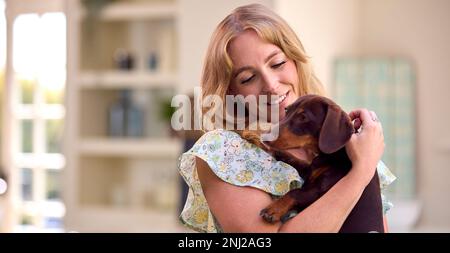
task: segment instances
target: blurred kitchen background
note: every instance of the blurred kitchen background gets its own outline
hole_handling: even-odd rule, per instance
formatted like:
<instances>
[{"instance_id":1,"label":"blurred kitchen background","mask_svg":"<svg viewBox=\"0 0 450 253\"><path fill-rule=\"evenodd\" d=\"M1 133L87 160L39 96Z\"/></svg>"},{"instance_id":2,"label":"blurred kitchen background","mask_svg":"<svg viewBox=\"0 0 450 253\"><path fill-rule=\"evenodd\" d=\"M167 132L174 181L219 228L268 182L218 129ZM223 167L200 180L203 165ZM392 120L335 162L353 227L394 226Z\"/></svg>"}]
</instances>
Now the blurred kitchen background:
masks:
<instances>
[{"instance_id":1,"label":"blurred kitchen background","mask_svg":"<svg viewBox=\"0 0 450 253\"><path fill-rule=\"evenodd\" d=\"M203 0L0 0L0 99L1 103L0 232L189 232L180 224L177 218L186 193L176 169L178 156L194 142L197 135L181 135L170 130L170 98L176 94L191 94L199 82L204 56L212 30L233 9L242 4L261 3L272 8L289 22L300 38L314 65L316 73L325 85L330 95L347 110L364 106L376 111L383 124L387 146L383 159L398 178L385 192L394 205L388 214L390 230L394 232L450 232L450 131L450 113L450 1L446 0Z\"/></svg>"}]
</instances>

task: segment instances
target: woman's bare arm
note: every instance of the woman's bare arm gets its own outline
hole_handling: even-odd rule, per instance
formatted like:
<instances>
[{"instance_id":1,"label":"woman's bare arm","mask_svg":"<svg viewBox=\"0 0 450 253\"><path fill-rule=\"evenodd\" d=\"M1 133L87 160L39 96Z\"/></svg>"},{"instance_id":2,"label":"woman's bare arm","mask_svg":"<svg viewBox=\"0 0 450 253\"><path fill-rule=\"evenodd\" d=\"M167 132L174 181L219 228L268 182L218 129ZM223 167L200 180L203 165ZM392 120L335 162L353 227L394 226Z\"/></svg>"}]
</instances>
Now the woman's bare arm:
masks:
<instances>
[{"instance_id":1,"label":"woman's bare arm","mask_svg":"<svg viewBox=\"0 0 450 253\"><path fill-rule=\"evenodd\" d=\"M205 161L197 157L196 160L197 170L202 189L210 209L225 232L275 232L280 228L280 223L270 224L263 221L258 213L272 202L270 195L258 189L250 187L240 187L227 183L216 176L211 170Z\"/></svg>"},{"instance_id":2,"label":"woman's bare arm","mask_svg":"<svg viewBox=\"0 0 450 253\"><path fill-rule=\"evenodd\" d=\"M284 224L278 223L270 224L266 222L259 216L259 212L270 204L272 200L269 194L255 188L234 186L223 181L216 176L202 159L196 158L197 168L199 177L205 197L212 212L225 232L338 232L343 223L363 192L365 185L363 180L356 178L359 175L350 173L342 179L317 201L296 216ZM361 182L360 184L354 182Z\"/></svg>"},{"instance_id":3,"label":"woman's bare arm","mask_svg":"<svg viewBox=\"0 0 450 253\"><path fill-rule=\"evenodd\" d=\"M349 114L352 120L356 118L363 127L362 133L354 134L346 146L346 150L352 162L353 166L349 173L337 183L325 194L315 202L296 216L283 224L279 223L271 224L264 222L259 215L260 210L268 206L273 201L268 194L255 188L234 186L223 181L216 176L205 162L199 158L196 159L199 178L210 209L226 232L338 232L343 223L359 199L363 191L375 173L376 165L384 151L384 139L381 124L373 119L376 115L365 109L358 109Z\"/></svg>"},{"instance_id":4,"label":"woman's bare arm","mask_svg":"<svg viewBox=\"0 0 450 253\"><path fill-rule=\"evenodd\" d=\"M385 233L389 233L388 224L387 219L385 215L383 215L384 230Z\"/></svg>"},{"instance_id":5,"label":"woman's bare arm","mask_svg":"<svg viewBox=\"0 0 450 253\"><path fill-rule=\"evenodd\" d=\"M329 191L316 201L297 215L296 217L286 222L279 230L283 232L338 232L346 219L358 201L366 186L365 181L361 180L356 174L350 172L333 186Z\"/></svg>"}]
</instances>

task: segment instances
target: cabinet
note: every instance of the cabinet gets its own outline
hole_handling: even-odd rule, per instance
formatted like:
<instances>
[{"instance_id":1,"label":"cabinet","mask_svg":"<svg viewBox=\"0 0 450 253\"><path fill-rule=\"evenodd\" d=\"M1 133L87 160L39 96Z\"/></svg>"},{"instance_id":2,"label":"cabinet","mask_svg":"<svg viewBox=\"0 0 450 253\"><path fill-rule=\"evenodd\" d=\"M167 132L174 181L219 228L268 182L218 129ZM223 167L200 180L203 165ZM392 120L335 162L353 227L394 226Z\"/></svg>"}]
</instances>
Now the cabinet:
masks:
<instances>
[{"instance_id":1,"label":"cabinet","mask_svg":"<svg viewBox=\"0 0 450 253\"><path fill-rule=\"evenodd\" d=\"M66 104L67 104L65 150L67 165L65 172L64 201L66 205L65 227L68 231L91 232L153 232L178 231L181 227L178 222L179 180L178 173L176 169L177 159L182 150L180 141L170 137L170 123L162 119L161 110L178 90L177 41L177 1L78 1L67 1L68 62ZM111 136L109 130L111 126L109 114L113 104L117 102L121 93L126 90L131 93L131 99L134 106L140 110L143 132L137 136ZM96 2L96 6L86 5L90 2Z\"/></svg>"}]
</instances>

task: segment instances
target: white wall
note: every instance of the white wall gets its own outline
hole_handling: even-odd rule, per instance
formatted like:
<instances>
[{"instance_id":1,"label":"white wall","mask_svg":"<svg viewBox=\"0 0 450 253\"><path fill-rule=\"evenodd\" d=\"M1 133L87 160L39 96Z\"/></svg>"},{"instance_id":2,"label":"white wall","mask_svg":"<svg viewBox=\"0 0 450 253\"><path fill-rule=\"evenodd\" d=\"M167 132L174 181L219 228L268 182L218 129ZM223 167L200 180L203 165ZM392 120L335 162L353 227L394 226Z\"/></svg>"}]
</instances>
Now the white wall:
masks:
<instances>
[{"instance_id":1,"label":"white wall","mask_svg":"<svg viewBox=\"0 0 450 253\"><path fill-rule=\"evenodd\" d=\"M388 55L403 56L412 60L416 66L417 84L417 92L418 166L417 177L419 196L424 205L423 212L419 224L422 227L450 228L450 182L450 134L447 129L450 124L450 64L450 0L364 0L362 5L361 34L362 50L369 55Z\"/></svg>"},{"instance_id":2,"label":"white wall","mask_svg":"<svg viewBox=\"0 0 450 253\"><path fill-rule=\"evenodd\" d=\"M274 8L276 12L283 16L297 33L313 63L317 74L326 87L332 82L332 59L339 55L347 55L354 52L358 45L358 30L359 0L353 0L263 0L256 1L244 0L217 1L199 0L179 0L180 4L179 28L180 32L180 72L181 92L190 91L194 85L198 85L200 78L204 55L212 32L217 25L231 10L240 5L258 2Z\"/></svg>"},{"instance_id":3,"label":"white wall","mask_svg":"<svg viewBox=\"0 0 450 253\"><path fill-rule=\"evenodd\" d=\"M180 33L179 44L180 45L179 52L180 91L184 93L193 93L193 86L200 86L200 80L204 57L213 31L220 22L234 9L239 6L251 3L260 3L272 8L272 0L259 0L255 1L247 0L213 0L179 0L179 8L180 12L178 25Z\"/></svg>"},{"instance_id":4,"label":"white wall","mask_svg":"<svg viewBox=\"0 0 450 253\"><path fill-rule=\"evenodd\" d=\"M358 50L359 32L359 0L279 0L275 2L275 9L289 24L295 31L299 37L307 53L310 57L317 75L327 89L332 86L332 66L334 58L341 55L355 54Z\"/></svg>"},{"instance_id":5,"label":"white wall","mask_svg":"<svg viewBox=\"0 0 450 253\"><path fill-rule=\"evenodd\" d=\"M317 75L328 88L332 82L332 64L335 57L341 55L401 56L412 60L416 67L417 83L417 125L418 155L417 182L418 196L423 205L423 211L417 226L424 231L450 231L450 182L450 134L447 129L450 124L450 72L450 0L338 0L277 0L275 4L276 9L290 24L298 34L314 64Z\"/></svg>"}]
</instances>

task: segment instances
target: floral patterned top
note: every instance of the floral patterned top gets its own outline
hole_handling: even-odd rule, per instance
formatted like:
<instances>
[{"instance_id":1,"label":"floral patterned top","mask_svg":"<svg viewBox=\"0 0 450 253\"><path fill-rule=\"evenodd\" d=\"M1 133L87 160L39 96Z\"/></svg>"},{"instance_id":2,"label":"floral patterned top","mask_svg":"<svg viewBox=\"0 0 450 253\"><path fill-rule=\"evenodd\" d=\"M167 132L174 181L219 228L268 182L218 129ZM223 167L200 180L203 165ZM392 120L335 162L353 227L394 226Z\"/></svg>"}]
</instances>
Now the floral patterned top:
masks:
<instances>
[{"instance_id":1,"label":"floral patterned top","mask_svg":"<svg viewBox=\"0 0 450 253\"><path fill-rule=\"evenodd\" d=\"M180 217L181 222L193 230L200 232L222 232L220 225L216 221L209 208L201 187L196 170L195 157L198 157L206 162L214 173L221 179L231 184L239 186L251 186L262 190L270 194L274 198L280 197L292 189L299 188L302 186L303 182L295 168L283 162L275 160L272 156L260 148L248 142L235 132L221 129L217 129L206 133L199 139L191 149L180 156L178 167L180 173L189 187L189 191L185 205ZM394 181L395 177L384 164L380 161L377 168L380 179L380 184L382 189ZM384 213L391 208L392 204L382 195Z\"/></svg>"}]
</instances>

